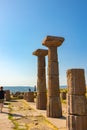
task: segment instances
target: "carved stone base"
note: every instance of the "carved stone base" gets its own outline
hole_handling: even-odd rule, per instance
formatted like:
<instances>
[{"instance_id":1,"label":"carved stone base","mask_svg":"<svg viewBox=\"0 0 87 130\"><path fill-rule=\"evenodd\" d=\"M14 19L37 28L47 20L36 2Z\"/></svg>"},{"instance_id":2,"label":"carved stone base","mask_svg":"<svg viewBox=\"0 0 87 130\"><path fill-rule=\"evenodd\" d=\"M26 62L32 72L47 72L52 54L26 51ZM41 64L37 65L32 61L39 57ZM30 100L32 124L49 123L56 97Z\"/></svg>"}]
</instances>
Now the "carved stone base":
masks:
<instances>
[{"instance_id":1,"label":"carved stone base","mask_svg":"<svg viewBox=\"0 0 87 130\"><path fill-rule=\"evenodd\" d=\"M47 104L47 97L46 92L40 92L42 93L37 93L36 102L36 108L42 110L46 110Z\"/></svg>"},{"instance_id":2,"label":"carved stone base","mask_svg":"<svg viewBox=\"0 0 87 130\"><path fill-rule=\"evenodd\" d=\"M62 108L60 100L60 97L49 97L47 104L47 115L48 117L52 117L57 118L58 117L62 117Z\"/></svg>"},{"instance_id":3,"label":"carved stone base","mask_svg":"<svg viewBox=\"0 0 87 130\"><path fill-rule=\"evenodd\" d=\"M69 115L67 118L67 130L87 130L87 116L79 116Z\"/></svg>"}]
</instances>

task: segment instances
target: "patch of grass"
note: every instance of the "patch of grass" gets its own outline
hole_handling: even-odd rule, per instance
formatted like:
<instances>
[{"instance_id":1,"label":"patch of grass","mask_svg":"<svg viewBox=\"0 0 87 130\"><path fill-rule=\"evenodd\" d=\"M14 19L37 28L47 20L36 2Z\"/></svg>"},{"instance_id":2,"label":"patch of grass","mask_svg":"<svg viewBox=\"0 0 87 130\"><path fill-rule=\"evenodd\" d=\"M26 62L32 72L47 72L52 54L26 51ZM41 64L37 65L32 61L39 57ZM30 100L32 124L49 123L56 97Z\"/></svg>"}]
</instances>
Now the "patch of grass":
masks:
<instances>
[{"instance_id":1,"label":"patch of grass","mask_svg":"<svg viewBox=\"0 0 87 130\"><path fill-rule=\"evenodd\" d=\"M67 94L68 90L67 88L62 88L61 87L60 92L66 92Z\"/></svg>"},{"instance_id":2,"label":"patch of grass","mask_svg":"<svg viewBox=\"0 0 87 130\"><path fill-rule=\"evenodd\" d=\"M13 119L13 115L10 113L8 117L8 119L10 119L14 125L14 130L18 130L18 125L16 121L14 120Z\"/></svg>"},{"instance_id":3,"label":"patch of grass","mask_svg":"<svg viewBox=\"0 0 87 130\"><path fill-rule=\"evenodd\" d=\"M15 126L14 125L14 130L18 130L18 126L19 126L17 122L14 120L12 120L12 121Z\"/></svg>"},{"instance_id":4,"label":"patch of grass","mask_svg":"<svg viewBox=\"0 0 87 130\"><path fill-rule=\"evenodd\" d=\"M34 110L30 105L29 107L29 103L24 100L22 100L23 103L26 109L27 106L29 110Z\"/></svg>"},{"instance_id":5,"label":"patch of grass","mask_svg":"<svg viewBox=\"0 0 87 130\"><path fill-rule=\"evenodd\" d=\"M62 103L66 104L67 103L66 100L61 100Z\"/></svg>"},{"instance_id":6,"label":"patch of grass","mask_svg":"<svg viewBox=\"0 0 87 130\"><path fill-rule=\"evenodd\" d=\"M8 117L12 122L14 125L13 129L16 130L26 130L28 129L19 128L19 125L15 119L14 121L12 114L9 114L9 117Z\"/></svg>"},{"instance_id":7,"label":"patch of grass","mask_svg":"<svg viewBox=\"0 0 87 130\"><path fill-rule=\"evenodd\" d=\"M12 120L12 114L9 114L8 119Z\"/></svg>"},{"instance_id":8,"label":"patch of grass","mask_svg":"<svg viewBox=\"0 0 87 130\"><path fill-rule=\"evenodd\" d=\"M16 120L13 119L12 110L12 105L10 103L9 108L9 114L8 119L10 119L14 125L14 128L12 129L17 130L25 130L23 129L18 128L19 126L19 125Z\"/></svg>"}]
</instances>

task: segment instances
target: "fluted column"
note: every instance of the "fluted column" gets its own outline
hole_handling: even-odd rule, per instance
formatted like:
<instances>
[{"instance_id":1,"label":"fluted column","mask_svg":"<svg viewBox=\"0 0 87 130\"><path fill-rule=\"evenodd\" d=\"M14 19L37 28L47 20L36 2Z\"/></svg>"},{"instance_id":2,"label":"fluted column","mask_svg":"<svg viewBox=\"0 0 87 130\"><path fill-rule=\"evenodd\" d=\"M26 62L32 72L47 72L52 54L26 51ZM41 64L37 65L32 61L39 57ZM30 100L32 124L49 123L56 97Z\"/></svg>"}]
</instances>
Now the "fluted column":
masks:
<instances>
[{"instance_id":1,"label":"fluted column","mask_svg":"<svg viewBox=\"0 0 87 130\"><path fill-rule=\"evenodd\" d=\"M47 116L50 117L61 117L62 115L62 108L60 99L59 84L59 71L58 62L57 47L61 45L64 40L64 38L60 37L51 36L47 36L42 43L42 45L44 45L48 47L48 93L47 108Z\"/></svg>"},{"instance_id":2,"label":"fluted column","mask_svg":"<svg viewBox=\"0 0 87 130\"><path fill-rule=\"evenodd\" d=\"M36 104L36 108L42 110L46 109L47 101L46 86L46 80L45 65L45 57L48 53L48 50L42 49L38 49L32 53L34 54L32 55L36 55L38 59L38 65L37 70L38 68L37 73L37 93Z\"/></svg>"}]
</instances>

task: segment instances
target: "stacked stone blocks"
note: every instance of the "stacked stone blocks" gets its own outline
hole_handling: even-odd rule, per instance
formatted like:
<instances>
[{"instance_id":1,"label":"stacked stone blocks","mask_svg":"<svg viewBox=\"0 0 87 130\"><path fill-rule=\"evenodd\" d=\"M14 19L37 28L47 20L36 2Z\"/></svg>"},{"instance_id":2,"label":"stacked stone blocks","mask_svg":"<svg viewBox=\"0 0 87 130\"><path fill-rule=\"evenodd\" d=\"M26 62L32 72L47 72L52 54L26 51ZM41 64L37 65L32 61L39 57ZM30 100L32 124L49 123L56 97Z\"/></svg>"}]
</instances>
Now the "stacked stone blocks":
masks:
<instances>
[{"instance_id":1,"label":"stacked stone blocks","mask_svg":"<svg viewBox=\"0 0 87 130\"><path fill-rule=\"evenodd\" d=\"M82 69L71 69L67 71L67 77L68 93L67 97L68 101L68 105L67 103L68 108L67 111L68 111L67 122L67 130L87 130L87 118L86 103L86 95L85 97L86 90L85 77L84 70Z\"/></svg>"},{"instance_id":2,"label":"stacked stone blocks","mask_svg":"<svg viewBox=\"0 0 87 130\"><path fill-rule=\"evenodd\" d=\"M24 95L24 99L28 102L34 102L34 92L25 92Z\"/></svg>"},{"instance_id":3,"label":"stacked stone blocks","mask_svg":"<svg viewBox=\"0 0 87 130\"><path fill-rule=\"evenodd\" d=\"M47 101L46 86L46 79L45 64L45 56L48 55L48 50L42 49L37 49L37 50L33 52L33 55L37 56L38 60L37 64L38 62L37 71L37 91L36 104L36 108L41 110L45 110L47 106Z\"/></svg>"},{"instance_id":4,"label":"stacked stone blocks","mask_svg":"<svg viewBox=\"0 0 87 130\"><path fill-rule=\"evenodd\" d=\"M64 38L60 37L50 36L48 36L43 40L42 45L43 45L47 47L48 47L48 93L47 108L47 116L50 117L56 117L54 118L61 117L62 115L62 108L60 99L59 84L59 71L58 62L57 47L61 45L64 40Z\"/></svg>"}]
</instances>

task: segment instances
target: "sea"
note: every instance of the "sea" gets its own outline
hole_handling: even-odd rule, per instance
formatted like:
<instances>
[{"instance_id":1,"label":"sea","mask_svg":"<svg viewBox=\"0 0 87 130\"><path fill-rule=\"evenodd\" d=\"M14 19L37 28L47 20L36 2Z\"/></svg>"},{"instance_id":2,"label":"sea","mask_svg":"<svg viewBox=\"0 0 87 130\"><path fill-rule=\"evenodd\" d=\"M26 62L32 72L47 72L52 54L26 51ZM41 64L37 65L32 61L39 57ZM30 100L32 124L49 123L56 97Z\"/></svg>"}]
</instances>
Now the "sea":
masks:
<instances>
[{"instance_id":1,"label":"sea","mask_svg":"<svg viewBox=\"0 0 87 130\"><path fill-rule=\"evenodd\" d=\"M4 90L10 90L11 93L22 92L28 92L30 89L30 91L34 91L34 87L32 86L3 86ZM62 85L62 86L59 87L61 88L66 88L66 85Z\"/></svg>"}]
</instances>

